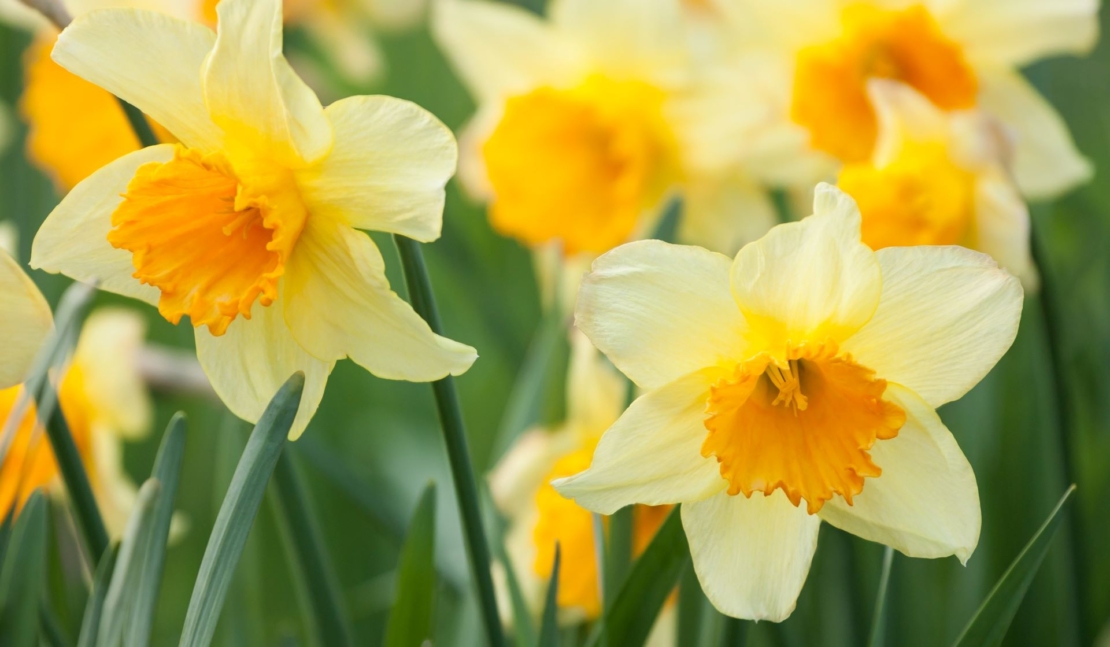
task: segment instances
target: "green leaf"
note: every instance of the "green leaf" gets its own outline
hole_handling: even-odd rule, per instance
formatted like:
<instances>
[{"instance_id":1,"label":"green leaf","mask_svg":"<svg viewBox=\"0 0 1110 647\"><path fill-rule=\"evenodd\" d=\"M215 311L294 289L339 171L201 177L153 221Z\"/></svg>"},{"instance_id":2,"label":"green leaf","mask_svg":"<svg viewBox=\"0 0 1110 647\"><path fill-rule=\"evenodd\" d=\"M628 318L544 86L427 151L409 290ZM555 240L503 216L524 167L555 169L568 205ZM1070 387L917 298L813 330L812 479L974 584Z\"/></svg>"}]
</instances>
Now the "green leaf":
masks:
<instances>
[{"instance_id":1,"label":"green leaf","mask_svg":"<svg viewBox=\"0 0 1110 647\"><path fill-rule=\"evenodd\" d=\"M156 604L158 599L166 555L166 548L172 520L184 453L186 425L185 415L179 412L173 416L168 425L157 454L151 476L161 484L161 495L156 502L152 515L152 527L145 547L141 574L136 587L134 607L131 614L126 643L129 647L146 647L150 641Z\"/></svg>"},{"instance_id":2,"label":"green leaf","mask_svg":"<svg viewBox=\"0 0 1110 647\"><path fill-rule=\"evenodd\" d=\"M4 563L7 550L10 544L11 535L13 530L15 514L15 506L11 506L0 525L0 568L2 568Z\"/></svg>"},{"instance_id":3,"label":"green leaf","mask_svg":"<svg viewBox=\"0 0 1110 647\"><path fill-rule=\"evenodd\" d=\"M558 608L558 588L561 558L561 545L556 541L554 559L545 600L539 637L538 647L558 647L559 643Z\"/></svg>"},{"instance_id":4,"label":"green leaf","mask_svg":"<svg viewBox=\"0 0 1110 647\"><path fill-rule=\"evenodd\" d=\"M487 511L488 525L492 528L491 541L496 558L502 565L510 598L513 617L513 629L517 645L533 645L536 641L536 631L531 613L523 593L516 571L505 546L505 523L498 512L488 488L488 484L483 483L480 492L482 499L483 509Z\"/></svg>"},{"instance_id":5,"label":"green leaf","mask_svg":"<svg viewBox=\"0 0 1110 647\"><path fill-rule=\"evenodd\" d=\"M673 243L677 240L677 235L680 223L683 213L683 201L679 198L674 198L668 204L660 217L650 238L666 242Z\"/></svg>"},{"instance_id":6,"label":"green leaf","mask_svg":"<svg viewBox=\"0 0 1110 647\"><path fill-rule=\"evenodd\" d=\"M386 647L418 647L431 638L432 626L432 613L436 582L434 545L435 537L436 487L431 482L425 489L417 505L399 561L395 602L388 621L385 643Z\"/></svg>"},{"instance_id":7,"label":"green leaf","mask_svg":"<svg viewBox=\"0 0 1110 647\"><path fill-rule=\"evenodd\" d=\"M61 624L60 620L51 608L48 599L45 597L40 606L40 623L42 638L43 642L50 647L71 647L71 642Z\"/></svg>"},{"instance_id":8,"label":"green leaf","mask_svg":"<svg viewBox=\"0 0 1110 647\"><path fill-rule=\"evenodd\" d=\"M180 642L181 647L208 647L211 641L238 562L274 469L298 410L305 379L303 373L298 372L289 378L270 402L251 434L219 512L204 555L190 601Z\"/></svg>"},{"instance_id":9,"label":"green leaf","mask_svg":"<svg viewBox=\"0 0 1110 647\"><path fill-rule=\"evenodd\" d=\"M134 606L139 581L142 575L142 564L154 522L153 511L161 495L161 484L154 478L147 480L141 487L127 523L116 561L116 565L103 603L97 641L98 647L118 647L122 639L124 630Z\"/></svg>"},{"instance_id":10,"label":"green leaf","mask_svg":"<svg viewBox=\"0 0 1110 647\"><path fill-rule=\"evenodd\" d=\"M611 607L632 566L633 520L634 506L627 506L617 511L609 517L607 532L605 533L606 543L605 558L604 562L605 572L604 578L605 606Z\"/></svg>"},{"instance_id":11,"label":"green leaf","mask_svg":"<svg viewBox=\"0 0 1110 647\"><path fill-rule=\"evenodd\" d=\"M891 546L886 546L884 552L882 567L876 600L869 643L869 647L883 647L885 643L885 615L887 591L892 567L894 552Z\"/></svg>"},{"instance_id":12,"label":"green leaf","mask_svg":"<svg viewBox=\"0 0 1110 647\"><path fill-rule=\"evenodd\" d=\"M93 580L93 586L86 604L77 647L96 647L101 617L105 600L113 574L117 553L115 549L109 547L99 561Z\"/></svg>"},{"instance_id":13,"label":"green leaf","mask_svg":"<svg viewBox=\"0 0 1110 647\"><path fill-rule=\"evenodd\" d=\"M1077 486L1071 485L1046 520L996 584L956 641L954 647L993 647L1000 645L1015 615L1047 552L1063 518L1062 510Z\"/></svg>"},{"instance_id":14,"label":"green leaf","mask_svg":"<svg viewBox=\"0 0 1110 647\"><path fill-rule=\"evenodd\" d=\"M676 506L655 536L644 553L634 565L627 579L617 595L612 606L605 614L602 629L595 631L588 644L592 647L603 644L625 647L639 647L644 644L666 599L675 587L689 560L688 544L681 522L679 507Z\"/></svg>"},{"instance_id":15,"label":"green leaf","mask_svg":"<svg viewBox=\"0 0 1110 647\"><path fill-rule=\"evenodd\" d=\"M10 539L10 544L0 571L0 645L7 647L33 647L38 644L39 624L39 606L42 600L46 561L47 531L46 501L41 492L37 491L32 495L15 520Z\"/></svg>"}]
</instances>

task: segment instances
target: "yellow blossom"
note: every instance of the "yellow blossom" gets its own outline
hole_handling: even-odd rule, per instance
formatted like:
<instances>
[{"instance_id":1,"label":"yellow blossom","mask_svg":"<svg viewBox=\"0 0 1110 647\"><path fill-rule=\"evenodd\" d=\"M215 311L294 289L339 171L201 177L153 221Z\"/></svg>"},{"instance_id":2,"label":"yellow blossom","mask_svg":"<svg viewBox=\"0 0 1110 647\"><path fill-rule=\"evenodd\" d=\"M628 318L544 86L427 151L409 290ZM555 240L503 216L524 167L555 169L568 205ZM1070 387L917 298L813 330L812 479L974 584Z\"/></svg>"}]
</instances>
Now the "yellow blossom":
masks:
<instances>
[{"instance_id":1,"label":"yellow blossom","mask_svg":"<svg viewBox=\"0 0 1110 647\"><path fill-rule=\"evenodd\" d=\"M681 514L699 581L716 608L734 617L780 621L789 616L809 570L821 521L916 557L956 556L966 562L978 542L981 520L977 487L971 467L934 409L963 395L995 365L1016 336L1023 298L1020 283L984 254L958 247L892 247L873 251L861 242L859 211L851 198L830 185L817 187L813 217L778 227L731 258L700 249L649 241L627 244L599 258L581 287L575 323L621 371L646 391L601 438L588 470L554 483L557 491L604 515L630 504L682 504Z\"/></svg>"},{"instance_id":2,"label":"yellow blossom","mask_svg":"<svg viewBox=\"0 0 1110 647\"><path fill-rule=\"evenodd\" d=\"M174 324L187 315L194 326L198 357L215 390L235 414L255 421L273 394L294 371L304 371L308 381L291 436L298 436L316 410L334 363L347 356L381 378L426 381L463 373L477 357L473 349L438 336L389 286L381 253L363 229L397 233L428 242L440 235L445 184L455 168L456 148L452 133L427 112L410 103L387 97L353 97L324 108L282 57L281 3L276 0L225 0L218 5L219 33L199 24L140 10L105 10L80 16L60 35L52 57L65 68L131 102L167 128L182 143L153 146L118 159L79 184L49 216L34 241L31 265L82 280L98 280L102 288L151 303Z\"/></svg>"},{"instance_id":3,"label":"yellow blossom","mask_svg":"<svg viewBox=\"0 0 1110 647\"><path fill-rule=\"evenodd\" d=\"M0 253L0 337L4 342L0 347L0 390L17 385L25 379L39 348L52 328L52 313L40 291L9 254L5 248ZM5 238L12 238L14 233L6 233Z\"/></svg>"}]
</instances>

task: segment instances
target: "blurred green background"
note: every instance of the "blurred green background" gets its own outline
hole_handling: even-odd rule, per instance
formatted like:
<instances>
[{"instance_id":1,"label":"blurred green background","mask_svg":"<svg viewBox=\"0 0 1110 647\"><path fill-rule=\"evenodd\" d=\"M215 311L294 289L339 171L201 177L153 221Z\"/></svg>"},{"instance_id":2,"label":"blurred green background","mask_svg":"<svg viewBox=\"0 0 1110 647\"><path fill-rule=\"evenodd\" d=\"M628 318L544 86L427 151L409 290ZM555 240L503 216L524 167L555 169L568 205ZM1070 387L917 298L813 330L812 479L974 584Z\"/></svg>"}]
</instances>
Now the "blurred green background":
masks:
<instances>
[{"instance_id":1,"label":"blurred green background","mask_svg":"<svg viewBox=\"0 0 1110 647\"><path fill-rule=\"evenodd\" d=\"M1003 645L1078 645L1083 631L1110 646L1110 190L1102 172L1110 167L1110 45L1104 41L1088 59L1045 60L1026 72L1068 121L1080 149L1095 162L1096 176L1090 184L1053 204L1034 205L1034 218L1045 247L1047 297L1054 312L1069 397L1064 404L1074 433L1063 441L1057 419L1043 312L1036 297L1027 300L1019 339L995 370L970 394L940 411L976 470L984 514L981 542L966 568L955 560L915 560L895 555L888 604L888 645L925 646L949 644L1065 491L1065 450L1075 467L1079 489L1071 510L1076 523L1063 526ZM445 647L483 644L476 604L469 585L460 525L429 386L378 380L346 360L337 366L319 412L302 439L290 447L307 480L361 645L380 645L393 594L399 547L419 494L430 479L438 483L436 643ZM481 360L458 381L476 469L482 474L496 461L502 412L540 322L541 310L529 251L491 232L481 207L466 200L453 182L449 189L442 240L424 248L448 336L478 348ZM189 413L189 432L178 506L191 520L191 531L170 550L156 624L155 644L175 644L211 526L250 428L213 401L156 393L157 418L149 440L126 447L126 464L138 482L149 472L161 431L175 410ZM883 549L825 525L817 556L794 615L778 629L764 622L752 629L749 645L860 645L867 641ZM268 501L259 515L221 620L216 645L312 645L305 620L303 592L289 567L286 536ZM364 88L318 74L316 84L324 103L351 94L388 94L415 101L456 129L471 115L473 104L423 27L406 33L380 36L389 69L380 82ZM22 149L23 125L16 123L13 144L0 159L0 221L15 221L21 233L20 259L27 260L34 232L58 199L51 184L25 161ZM64 576L64 556L74 554L74 538L65 523L54 523L50 594L65 625L76 632L84 602L83 583ZM21 92L21 56L32 37L22 31L0 25L0 100L14 107ZM152 308L129 302L148 317L151 341L191 349L192 328L167 324ZM293 29L285 45L291 56L320 63L321 53ZM700 635L678 644L715 644L720 617L706 607ZM33 277L53 304L69 280L34 272ZM404 290L392 241L379 237L394 287ZM552 380L544 418L559 418L561 378ZM97 305L125 300L100 294ZM62 522L65 509L55 504L53 519Z\"/></svg>"}]
</instances>

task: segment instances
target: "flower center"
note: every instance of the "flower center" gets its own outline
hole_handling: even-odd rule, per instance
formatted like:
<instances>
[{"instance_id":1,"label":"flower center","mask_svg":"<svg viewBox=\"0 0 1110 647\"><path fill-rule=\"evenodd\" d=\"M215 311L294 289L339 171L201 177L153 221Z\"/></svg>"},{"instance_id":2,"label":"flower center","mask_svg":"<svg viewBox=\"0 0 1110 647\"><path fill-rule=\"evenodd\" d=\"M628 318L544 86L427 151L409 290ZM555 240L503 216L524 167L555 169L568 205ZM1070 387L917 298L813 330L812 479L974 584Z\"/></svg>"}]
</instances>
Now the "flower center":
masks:
<instances>
[{"instance_id":1,"label":"flower center","mask_svg":"<svg viewBox=\"0 0 1110 647\"><path fill-rule=\"evenodd\" d=\"M532 246L561 239L568 254L584 251L603 252L629 239L642 213L657 204L678 175L673 134L663 115L664 92L639 81L615 81L595 75L577 88L566 90L545 87L508 100L501 121L483 147L487 173L496 195L489 214L495 228Z\"/></svg>"},{"instance_id":2,"label":"flower center","mask_svg":"<svg viewBox=\"0 0 1110 647\"><path fill-rule=\"evenodd\" d=\"M842 495L850 505L853 497L862 491L865 477L878 477L882 470L872 462L868 451L876 441L894 438L906 420L900 407L882 399L887 382L874 378L873 372L854 363L849 356L838 355L834 344L802 345L791 350L785 364L777 364L764 355L737 365L733 374L718 381L711 389L704 423L708 432L701 454L717 458L722 476L729 482L728 494L750 496L758 490L768 495L781 488L796 507L805 498L808 512L814 514L835 494Z\"/></svg>"},{"instance_id":3,"label":"flower center","mask_svg":"<svg viewBox=\"0 0 1110 647\"><path fill-rule=\"evenodd\" d=\"M842 35L831 42L804 48L797 55L791 117L810 131L812 145L847 162L862 162L870 156L877 136L877 120L866 89L868 79L877 77L897 80L912 86L943 110L967 109L975 105L979 85L974 70L969 66L959 45L944 35L933 17L925 7L917 5L901 10L888 10L865 4L856 4L845 8L842 14Z\"/></svg>"},{"instance_id":4,"label":"flower center","mask_svg":"<svg viewBox=\"0 0 1110 647\"><path fill-rule=\"evenodd\" d=\"M139 168L113 217L108 240L114 247L132 252L136 279L160 289L159 312L175 325L186 314L195 328L206 324L213 335L222 335L237 315L248 318L255 299L268 307L278 296L278 283L307 216L291 179L269 169L250 169L250 185L240 182L224 155L205 155L178 146L174 159L166 163L149 163Z\"/></svg>"},{"instance_id":5,"label":"flower center","mask_svg":"<svg viewBox=\"0 0 1110 647\"><path fill-rule=\"evenodd\" d=\"M896 160L881 169L869 164L848 165L840 172L839 187L856 199L862 215L862 241L874 249L892 246L967 244L973 232L975 178L972 173L959 167L952 162L944 145L940 143L909 144Z\"/></svg>"}]
</instances>

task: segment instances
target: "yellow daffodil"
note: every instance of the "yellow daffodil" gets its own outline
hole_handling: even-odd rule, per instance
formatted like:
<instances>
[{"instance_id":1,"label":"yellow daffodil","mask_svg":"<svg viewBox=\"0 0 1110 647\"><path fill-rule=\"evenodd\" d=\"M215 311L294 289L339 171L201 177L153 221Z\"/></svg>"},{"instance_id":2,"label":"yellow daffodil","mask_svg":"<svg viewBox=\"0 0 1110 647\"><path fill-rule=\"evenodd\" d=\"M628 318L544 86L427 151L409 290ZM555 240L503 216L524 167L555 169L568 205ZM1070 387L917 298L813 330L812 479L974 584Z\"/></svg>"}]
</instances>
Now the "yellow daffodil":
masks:
<instances>
[{"instance_id":1,"label":"yellow daffodil","mask_svg":"<svg viewBox=\"0 0 1110 647\"><path fill-rule=\"evenodd\" d=\"M880 130L875 107L868 99L867 80L877 78L906 82L943 111L978 109L1000 120L1013 142L1013 172L1024 195L1036 198L1053 196L1090 178L1090 165L1077 151L1060 116L1021 75L1018 68L1051 55L1087 53L1096 42L1098 0L810 0L787 2L773 0L718 0L732 14L739 40L777 52L780 60L780 93L789 98L783 114L807 135L812 147L850 164L869 161Z\"/></svg>"},{"instance_id":2,"label":"yellow daffodil","mask_svg":"<svg viewBox=\"0 0 1110 647\"><path fill-rule=\"evenodd\" d=\"M27 377L27 373L41 345L52 328L52 315L49 307L39 290L6 250L0 250L0 339L5 340L0 346L0 389L5 389L21 383Z\"/></svg>"},{"instance_id":3,"label":"yellow daffodil","mask_svg":"<svg viewBox=\"0 0 1110 647\"><path fill-rule=\"evenodd\" d=\"M862 240L874 249L892 246L957 244L988 253L1010 272L1021 278L1027 291L1037 286L1037 274L1029 250L1029 216L1027 207L1004 166L1007 150L995 122L976 111L943 112L909 86L892 82L872 80L869 93L879 119L879 137L873 158L867 162L847 165L840 171L839 186L856 200L862 214Z\"/></svg>"},{"instance_id":4,"label":"yellow daffodil","mask_svg":"<svg viewBox=\"0 0 1110 647\"><path fill-rule=\"evenodd\" d=\"M162 315L174 324L187 315L194 327L198 356L216 391L235 414L255 421L280 385L296 370L307 376L301 408L291 434L296 438L314 414L335 361L348 357L381 378L426 381L463 373L477 357L474 349L439 336L390 288L379 249L359 228L398 233L426 242L440 234L445 184L455 168L456 148L452 133L419 106L388 97L352 97L323 109L315 95L295 74L282 55L281 3L276 0L225 0L219 4L219 34L199 24L139 10L104 10L80 16L60 35L53 56L60 65L133 103L166 127L182 144L153 146L118 159L79 184L49 216L34 241L31 265L86 281L98 280L102 288L157 305Z\"/></svg>"},{"instance_id":5,"label":"yellow daffodil","mask_svg":"<svg viewBox=\"0 0 1110 647\"><path fill-rule=\"evenodd\" d=\"M699 74L707 54L691 46L692 9L679 0L556 0L550 3L546 19L503 3L456 0L442 0L433 11L433 32L480 105L463 136L460 176L472 194L489 200L492 227L533 247L554 243L566 255L601 253L621 243L650 234L667 202L675 195L683 196L683 228L725 246L731 245L738 227L761 236L773 221L773 210L765 195L751 179L725 165L738 142L712 126L721 120L745 119L748 106L715 104L710 83Z\"/></svg>"},{"instance_id":6,"label":"yellow daffodil","mask_svg":"<svg viewBox=\"0 0 1110 647\"><path fill-rule=\"evenodd\" d=\"M1016 335L1023 298L1020 283L984 254L958 247L891 247L874 252L861 242L859 210L849 196L825 184L817 188L813 217L776 227L764 238L743 248L734 260L702 249L649 241L627 244L599 258L581 286L576 324L616 366L646 391L601 438L588 470L554 483L557 490L590 510L608 514L628 504L682 504L681 514L699 580L714 606L730 616L781 621L791 613L812 561L821 521L916 557L956 556L966 562L978 543L981 519L976 481L970 465L934 409L973 388L1007 350Z\"/></svg>"}]
</instances>

